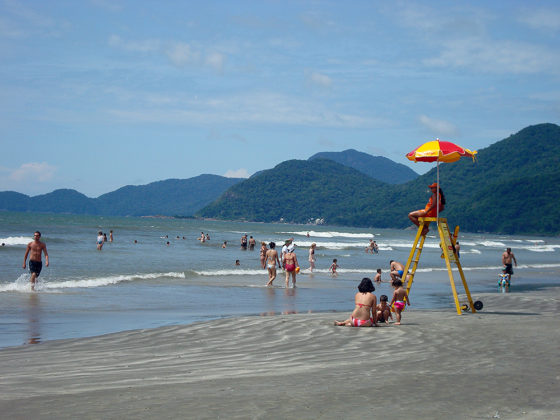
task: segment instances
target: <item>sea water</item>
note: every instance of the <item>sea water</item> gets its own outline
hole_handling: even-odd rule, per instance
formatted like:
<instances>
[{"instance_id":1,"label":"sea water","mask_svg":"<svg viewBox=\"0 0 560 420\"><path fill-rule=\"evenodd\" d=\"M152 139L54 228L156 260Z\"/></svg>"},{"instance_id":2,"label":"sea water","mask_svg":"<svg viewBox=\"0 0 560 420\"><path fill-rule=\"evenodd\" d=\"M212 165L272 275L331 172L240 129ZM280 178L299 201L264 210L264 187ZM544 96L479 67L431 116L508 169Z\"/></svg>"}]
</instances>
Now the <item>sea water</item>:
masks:
<instances>
[{"instance_id":1,"label":"sea water","mask_svg":"<svg viewBox=\"0 0 560 420\"><path fill-rule=\"evenodd\" d=\"M351 312L357 285L363 277L373 278L377 268L381 268L383 283L377 286L376 294L391 296L388 271L390 259L406 263L417 230L368 229L328 226L250 223L166 218L133 218L0 212L0 281L0 347L42 342L46 340L92 336L127 330L190 323L240 315L271 316L279 314L340 311ZM497 279L501 269L501 255L506 247L511 247L519 263L512 280L511 292L557 285L560 272L560 237L490 235L460 232L461 261L471 293L498 292ZM445 262L440 257L439 241L431 231L426 241L410 296L413 308L447 308L454 312L454 303ZM260 242L276 242L279 251L285 240L294 237L301 272L297 277L297 288L285 289L284 274L280 270L273 287L265 287L269 275L260 266ZM28 269L22 268L24 254L35 230L39 230L48 249L51 266L43 268L34 292L30 288ZM96 250L96 237L99 230L108 234L113 229L114 241L105 243L101 251ZM253 251L240 248L240 239L243 234L253 236L257 243ZM309 272L308 249L315 242L316 270ZM379 254L371 254L364 252L371 238L379 244ZM339 261L338 277L332 277L328 271L334 257ZM198 240L202 232L210 234L210 240L203 243ZM455 271L455 280L459 293L463 292L459 276Z\"/></svg>"}]
</instances>

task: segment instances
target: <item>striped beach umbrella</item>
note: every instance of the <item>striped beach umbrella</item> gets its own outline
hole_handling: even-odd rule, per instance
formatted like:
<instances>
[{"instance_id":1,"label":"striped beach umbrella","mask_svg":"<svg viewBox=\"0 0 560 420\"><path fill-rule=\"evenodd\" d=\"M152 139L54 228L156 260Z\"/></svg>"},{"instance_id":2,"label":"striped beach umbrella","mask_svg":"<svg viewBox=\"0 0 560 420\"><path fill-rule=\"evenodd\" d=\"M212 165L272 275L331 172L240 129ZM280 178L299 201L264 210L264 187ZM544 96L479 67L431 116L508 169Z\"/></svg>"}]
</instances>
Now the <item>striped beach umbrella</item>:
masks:
<instances>
[{"instance_id":1,"label":"striped beach umbrella","mask_svg":"<svg viewBox=\"0 0 560 420\"><path fill-rule=\"evenodd\" d=\"M442 141L437 139L423 144L407 154L406 157L410 160L416 162L437 162L437 183L439 189L439 162L454 162L458 160L462 157L471 157L474 162L477 152L478 151L472 151L448 141ZM439 218L439 202L436 204L437 212L437 218ZM439 192L436 196L439 201L439 199Z\"/></svg>"}]
</instances>

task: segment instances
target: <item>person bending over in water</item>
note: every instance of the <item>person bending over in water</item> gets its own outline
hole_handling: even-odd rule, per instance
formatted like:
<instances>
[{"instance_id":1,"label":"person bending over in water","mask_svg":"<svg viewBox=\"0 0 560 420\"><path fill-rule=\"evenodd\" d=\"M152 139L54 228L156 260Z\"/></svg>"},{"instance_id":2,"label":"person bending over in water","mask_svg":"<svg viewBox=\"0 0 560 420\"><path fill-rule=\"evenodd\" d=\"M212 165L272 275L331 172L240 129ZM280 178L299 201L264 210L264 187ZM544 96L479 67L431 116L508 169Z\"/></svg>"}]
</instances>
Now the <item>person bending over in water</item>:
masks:
<instances>
[{"instance_id":1,"label":"person bending over in water","mask_svg":"<svg viewBox=\"0 0 560 420\"><path fill-rule=\"evenodd\" d=\"M277 252L275 249L275 243L271 241L269 245L270 249L267 250L265 255L266 259L266 266L268 270L269 278L269 282L268 280L267 286L271 286L277 275L277 271L276 264L278 264L278 268L282 267Z\"/></svg>"},{"instance_id":2,"label":"person bending over in water","mask_svg":"<svg viewBox=\"0 0 560 420\"><path fill-rule=\"evenodd\" d=\"M296 274L298 271L299 265L296 254L294 252L293 248L288 248L288 251L284 254L283 258L283 262L285 270L286 276L286 288L290 287L289 286L289 280L291 275L292 281L292 287L296 288Z\"/></svg>"},{"instance_id":3,"label":"person bending over in water","mask_svg":"<svg viewBox=\"0 0 560 420\"><path fill-rule=\"evenodd\" d=\"M437 183L434 183L429 186L432 194L428 202L423 210L417 210L409 213L408 217L416 226L420 225L419 217L437 217L438 211L436 207L439 201L439 214L443 211L446 203L445 197L441 188L439 188ZM425 224L421 234L424 235L428 234L429 229ZM439 190L439 200L437 194Z\"/></svg>"},{"instance_id":4,"label":"person bending over in water","mask_svg":"<svg viewBox=\"0 0 560 420\"><path fill-rule=\"evenodd\" d=\"M340 326L368 327L377 326L377 315L375 310L377 302L377 298L372 292L376 290L370 278L363 278L358 287L359 292L355 296L355 308L352 313L350 318L344 321L335 321L333 325Z\"/></svg>"},{"instance_id":5,"label":"person bending over in water","mask_svg":"<svg viewBox=\"0 0 560 420\"><path fill-rule=\"evenodd\" d=\"M393 281L392 285L395 289L392 300L389 306L391 306L394 304L396 315L396 321L395 325L401 325L401 313L404 309L406 304L410 306L410 303L407 292L403 287L402 280L398 279Z\"/></svg>"}]
</instances>

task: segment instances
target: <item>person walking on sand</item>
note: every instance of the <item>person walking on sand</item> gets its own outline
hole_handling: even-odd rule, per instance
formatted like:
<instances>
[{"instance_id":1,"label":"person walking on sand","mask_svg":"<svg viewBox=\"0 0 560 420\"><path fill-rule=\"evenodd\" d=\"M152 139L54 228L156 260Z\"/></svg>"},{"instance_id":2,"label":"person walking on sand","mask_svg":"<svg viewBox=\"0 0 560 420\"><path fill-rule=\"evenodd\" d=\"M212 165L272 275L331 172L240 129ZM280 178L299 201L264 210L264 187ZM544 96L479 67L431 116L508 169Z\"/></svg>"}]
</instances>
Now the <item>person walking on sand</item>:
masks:
<instances>
[{"instance_id":1,"label":"person walking on sand","mask_svg":"<svg viewBox=\"0 0 560 420\"><path fill-rule=\"evenodd\" d=\"M98 232L97 241L97 250L100 250L101 252L104 242L104 240L102 231L100 231Z\"/></svg>"},{"instance_id":2,"label":"person walking on sand","mask_svg":"<svg viewBox=\"0 0 560 420\"><path fill-rule=\"evenodd\" d=\"M410 303L407 292L403 287L403 282L399 279L393 281L392 285L395 289L392 300L389 306L391 306L394 304L396 315L396 321L395 325L401 325L401 314L405 307L405 305L410 305Z\"/></svg>"},{"instance_id":3,"label":"person walking on sand","mask_svg":"<svg viewBox=\"0 0 560 420\"><path fill-rule=\"evenodd\" d=\"M509 274L511 281L511 277L514 273L512 267L512 262L514 262L516 267L517 267L517 263L516 259L514 255L511 251L511 248L508 247L504 253L502 255L502 263L504 266L505 273Z\"/></svg>"},{"instance_id":4,"label":"person walking on sand","mask_svg":"<svg viewBox=\"0 0 560 420\"><path fill-rule=\"evenodd\" d=\"M292 279L292 287L295 288L296 286L296 275L299 270L299 265L296 254L295 255L294 249L289 247L287 251L283 257L283 265L285 269L286 281L286 288L290 287L289 286L289 282L291 276Z\"/></svg>"},{"instance_id":5,"label":"person walking on sand","mask_svg":"<svg viewBox=\"0 0 560 420\"><path fill-rule=\"evenodd\" d=\"M377 303L377 297L372 293L376 290L370 278L363 278L358 287L359 292L355 296L355 308L352 313L350 318L344 321L335 321L333 325L340 326L369 327L374 326L378 326L377 321L376 307Z\"/></svg>"},{"instance_id":6,"label":"person walking on sand","mask_svg":"<svg viewBox=\"0 0 560 420\"><path fill-rule=\"evenodd\" d=\"M272 286L274 280L275 280L277 273L277 264L279 269L281 266L280 260L277 252L275 249L275 243L270 241L269 245L270 249L267 250L265 255L266 261L266 266L268 271L269 279L267 286Z\"/></svg>"},{"instance_id":7,"label":"person walking on sand","mask_svg":"<svg viewBox=\"0 0 560 420\"><path fill-rule=\"evenodd\" d=\"M437 214L442 212L446 203L445 197L442 190L437 183L434 183L429 186L432 194L428 202L423 210L417 210L409 213L408 217L416 226L420 226L419 217L437 217ZM421 234L422 235L426 235L430 229L425 224ZM439 212L436 207L439 202ZM435 194L439 194L439 197Z\"/></svg>"},{"instance_id":8,"label":"person walking on sand","mask_svg":"<svg viewBox=\"0 0 560 420\"><path fill-rule=\"evenodd\" d=\"M402 279L404 272L404 268L403 264L397 261L391 260L390 261L390 275L392 280Z\"/></svg>"},{"instance_id":9,"label":"person walking on sand","mask_svg":"<svg viewBox=\"0 0 560 420\"><path fill-rule=\"evenodd\" d=\"M312 274L314 267L315 269L315 253L316 243L312 243L310 248L309 251L309 255L308 260L310 264L310 268L309 269Z\"/></svg>"},{"instance_id":10,"label":"person walking on sand","mask_svg":"<svg viewBox=\"0 0 560 420\"><path fill-rule=\"evenodd\" d=\"M45 256L46 267L50 266L49 265L49 258L47 250L46 244L40 241L41 234L38 230L34 234L34 240L27 245L26 251L24 256L23 267L25 269L28 256L29 256L29 269L31 274L30 281L32 290L35 290L35 285L37 277L39 276L42 269L42 258L41 256L43 252Z\"/></svg>"}]
</instances>

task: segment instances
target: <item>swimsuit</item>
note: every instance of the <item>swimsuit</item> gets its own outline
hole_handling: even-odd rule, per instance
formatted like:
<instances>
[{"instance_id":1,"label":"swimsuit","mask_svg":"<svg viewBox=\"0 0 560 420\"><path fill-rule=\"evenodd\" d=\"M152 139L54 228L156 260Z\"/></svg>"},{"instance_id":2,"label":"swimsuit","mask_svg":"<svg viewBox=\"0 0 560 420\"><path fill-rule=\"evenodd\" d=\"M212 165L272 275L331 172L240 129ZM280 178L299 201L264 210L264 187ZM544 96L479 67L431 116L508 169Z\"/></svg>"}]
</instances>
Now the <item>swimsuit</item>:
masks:
<instances>
[{"instance_id":1,"label":"swimsuit","mask_svg":"<svg viewBox=\"0 0 560 420\"><path fill-rule=\"evenodd\" d=\"M427 213L424 217L436 217L438 212L436 208L435 207ZM426 212L432 206L433 202L433 194L426 205L425 210ZM439 199L439 212L441 212L444 210L444 206L442 203L441 199L441 195L438 191Z\"/></svg>"},{"instance_id":2,"label":"swimsuit","mask_svg":"<svg viewBox=\"0 0 560 420\"><path fill-rule=\"evenodd\" d=\"M505 270L507 274L513 275L513 273L512 264L505 264Z\"/></svg>"},{"instance_id":3,"label":"swimsuit","mask_svg":"<svg viewBox=\"0 0 560 420\"><path fill-rule=\"evenodd\" d=\"M398 270L397 272L400 278L401 277L403 276L403 270Z\"/></svg>"},{"instance_id":4,"label":"swimsuit","mask_svg":"<svg viewBox=\"0 0 560 420\"><path fill-rule=\"evenodd\" d=\"M363 320L352 317L351 319L352 323L353 326L356 327L365 326L363 325L369 322L373 325L373 318L371 318L367 320Z\"/></svg>"},{"instance_id":5,"label":"swimsuit","mask_svg":"<svg viewBox=\"0 0 560 420\"><path fill-rule=\"evenodd\" d=\"M405 307L405 302L403 301L395 301L394 304L395 308L402 311Z\"/></svg>"},{"instance_id":6,"label":"swimsuit","mask_svg":"<svg viewBox=\"0 0 560 420\"><path fill-rule=\"evenodd\" d=\"M40 261L29 260L29 269L31 273L36 273L37 278L39 276L42 269L42 262Z\"/></svg>"},{"instance_id":7,"label":"swimsuit","mask_svg":"<svg viewBox=\"0 0 560 420\"><path fill-rule=\"evenodd\" d=\"M274 264L267 264L267 267L270 269L275 268L276 265Z\"/></svg>"},{"instance_id":8,"label":"swimsuit","mask_svg":"<svg viewBox=\"0 0 560 420\"><path fill-rule=\"evenodd\" d=\"M360 303L356 303L356 305L360 307L360 308L365 306L366 307L371 307L371 305L368 305Z\"/></svg>"},{"instance_id":9,"label":"swimsuit","mask_svg":"<svg viewBox=\"0 0 560 420\"><path fill-rule=\"evenodd\" d=\"M294 271L296 266L294 265L296 264L286 264L285 267L286 271L291 272L293 272Z\"/></svg>"}]
</instances>

